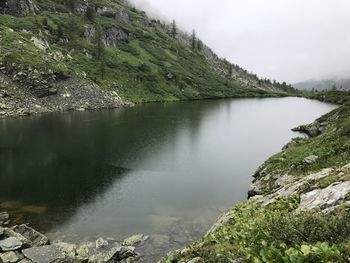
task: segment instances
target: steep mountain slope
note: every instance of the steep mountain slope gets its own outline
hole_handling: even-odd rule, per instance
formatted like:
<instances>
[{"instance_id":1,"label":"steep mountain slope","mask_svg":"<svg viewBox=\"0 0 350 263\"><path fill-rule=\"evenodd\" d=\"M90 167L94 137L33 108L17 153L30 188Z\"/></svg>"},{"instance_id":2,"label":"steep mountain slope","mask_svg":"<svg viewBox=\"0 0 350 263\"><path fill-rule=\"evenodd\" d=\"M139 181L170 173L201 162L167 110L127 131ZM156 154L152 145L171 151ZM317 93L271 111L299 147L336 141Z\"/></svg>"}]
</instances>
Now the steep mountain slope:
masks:
<instances>
[{"instance_id":1,"label":"steep mountain slope","mask_svg":"<svg viewBox=\"0 0 350 263\"><path fill-rule=\"evenodd\" d=\"M286 95L287 92L293 92L291 86L261 79L217 56L198 39L192 37L163 22L148 18L146 14L122 0L8 0L0 2L0 85L0 116L72 109L83 109L117 107L127 102L138 103L143 102L230 97Z\"/></svg>"}]
</instances>

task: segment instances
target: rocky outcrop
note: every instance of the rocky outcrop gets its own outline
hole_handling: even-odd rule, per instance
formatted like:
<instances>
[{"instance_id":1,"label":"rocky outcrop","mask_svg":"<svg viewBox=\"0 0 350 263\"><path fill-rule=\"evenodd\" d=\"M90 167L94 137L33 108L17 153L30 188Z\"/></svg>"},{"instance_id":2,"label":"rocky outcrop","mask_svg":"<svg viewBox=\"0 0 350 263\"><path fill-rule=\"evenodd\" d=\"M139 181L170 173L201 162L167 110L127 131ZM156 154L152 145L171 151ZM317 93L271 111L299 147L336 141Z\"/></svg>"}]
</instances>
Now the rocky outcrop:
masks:
<instances>
[{"instance_id":1,"label":"rocky outcrop","mask_svg":"<svg viewBox=\"0 0 350 263\"><path fill-rule=\"evenodd\" d=\"M129 39L129 33L118 27L113 25L109 28L107 28L104 35L102 40L105 46L107 47L111 47L116 48L121 42L126 41Z\"/></svg>"},{"instance_id":2,"label":"rocky outcrop","mask_svg":"<svg viewBox=\"0 0 350 263\"><path fill-rule=\"evenodd\" d=\"M47 237L27 225L21 225L10 228L4 228L0 226L0 262L7 263L14 263L18 262L25 263L38 263L69 262L111 263L122 262L136 262L137 255L135 252L135 247L126 244L122 245L112 239L106 239L100 238L94 242L86 242L79 244L72 244L61 242L60 241L51 243L50 242ZM142 235L138 235L143 241L145 237ZM135 240L135 238L131 238L128 240Z\"/></svg>"},{"instance_id":3,"label":"rocky outcrop","mask_svg":"<svg viewBox=\"0 0 350 263\"><path fill-rule=\"evenodd\" d=\"M74 110L108 109L127 106L115 91L105 91L95 84L87 80L85 82L58 72L52 72L40 71L33 69L28 69L21 67L12 67L11 69L2 67L4 74L0 72L0 117L15 116L24 116L41 113Z\"/></svg>"},{"instance_id":4,"label":"rocky outcrop","mask_svg":"<svg viewBox=\"0 0 350 263\"><path fill-rule=\"evenodd\" d=\"M102 38L101 40L106 47L116 48L123 42L128 40L130 36L130 33L122 29L115 25L112 26L104 30L104 33L102 34ZM93 25L87 24L89 25L85 25L84 35L85 39L91 42L95 40L96 38L96 29Z\"/></svg>"},{"instance_id":5,"label":"rocky outcrop","mask_svg":"<svg viewBox=\"0 0 350 263\"><path fill-rule=\"evenodd\" d=\"M1 13L14 16L22 16L35 15L39 10L34 0L2 0L0 3L0 13Z\"/></svg>"}]
</instances>

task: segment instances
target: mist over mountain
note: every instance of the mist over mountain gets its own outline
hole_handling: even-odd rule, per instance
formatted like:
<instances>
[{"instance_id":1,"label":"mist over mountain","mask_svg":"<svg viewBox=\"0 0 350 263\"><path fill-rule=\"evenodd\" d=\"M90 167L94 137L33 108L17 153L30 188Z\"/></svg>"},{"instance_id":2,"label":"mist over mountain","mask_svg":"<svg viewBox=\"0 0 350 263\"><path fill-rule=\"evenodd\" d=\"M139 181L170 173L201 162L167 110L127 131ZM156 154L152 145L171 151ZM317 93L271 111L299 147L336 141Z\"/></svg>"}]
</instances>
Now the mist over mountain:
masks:
<instances>
[{"instance_id":1,"label":"mist over mountain","mask_svg":"<svg viewBox=\"0 0 350 263\"><path fill-rule=\"evenodd\" d=\"M304 90L313 91L311 90L321 91L334 89L341 90L350 90L350 78L329 78L331 79L313 80L309 80L293 84L293 87L300 90Z\"/></svg>"}]
</instances>

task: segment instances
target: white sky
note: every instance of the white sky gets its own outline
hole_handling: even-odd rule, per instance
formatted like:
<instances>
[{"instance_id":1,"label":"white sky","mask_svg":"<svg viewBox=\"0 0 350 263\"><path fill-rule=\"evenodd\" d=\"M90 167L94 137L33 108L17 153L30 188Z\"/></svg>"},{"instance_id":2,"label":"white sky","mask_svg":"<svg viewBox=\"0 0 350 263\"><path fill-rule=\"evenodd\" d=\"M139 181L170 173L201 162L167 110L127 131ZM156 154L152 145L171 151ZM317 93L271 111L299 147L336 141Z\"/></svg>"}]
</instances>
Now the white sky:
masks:
<instances>
[{"instance_id":1,"label":"white sky","mask_svg":"<svg viewBox=\"0 0 350 263\"><path fill-rule=\"evenodd\" d=\"M165 17L170 21L174 19L183 30L190 31L195 28L199 37L220 56L225 57L230 61L260 76L292 83L308 79L334 77L350 77L350 0L132 0L139 8L145 10L152 16Z\"/></svg>"}]
</instances>

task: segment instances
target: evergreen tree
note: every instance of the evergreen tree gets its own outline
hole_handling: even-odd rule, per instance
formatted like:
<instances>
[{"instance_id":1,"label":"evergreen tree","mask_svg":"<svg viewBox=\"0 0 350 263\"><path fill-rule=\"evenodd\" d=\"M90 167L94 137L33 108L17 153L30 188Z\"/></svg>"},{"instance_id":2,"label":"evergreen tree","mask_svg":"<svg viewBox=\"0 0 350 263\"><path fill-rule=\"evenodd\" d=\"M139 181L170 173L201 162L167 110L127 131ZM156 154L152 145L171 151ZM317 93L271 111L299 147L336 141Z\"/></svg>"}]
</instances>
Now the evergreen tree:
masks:
<instances>
[{"instance_id":1,"label":"evergreen tree","mask_svg":"<svg viewBox=\"0 0 350 263\"><path fill-rule=\"evenodd\" d=\"M63 36L63 31L61 25L59 25L58 24L56 33L57 41L59 41Z\"/></svg>"},{"instance_id":2,"label":"evergreen tree","mask_svg":"<svg viewBox=\"0 0 350 263\"><path fill-rule=\"evenodd\" d=\"M197 43L197 47L198 51L202 51L203 49L203 42L202 41L198 39Z\"/></svg>"},{"instance_id":3,"label":"evergreen tree","mask_svg":"<svg viewBox=\"0 0 350 263\"><path fill-rule=\"evenodd\" d=\"M173 20L171 27L171 34L173 38L176 38L177 32L177 26L175 20Z\"/></svg>"},{"instance_id":4,"label":"evergreen tree","mask_svg":"<svg viewBox=\"0 0 350 263\"><path fill-rule=\"evenodd\" d=\"M96 36L95 40L96 50L96 56L97 60L103 60L104 54L104 45L102 41L102 29L99 25L97 26L96 27Z\"/></svg>"},{"instance_id":5,"label":"evergreen tree","mask_svg":"<svg viewBox=\"0 0 350 263\"><path fill-rule=\"evenodd\" d=\"M42 23L44 28L47 29L48 29L49 25L48 24L48 19L46 17L43 19L43 23Z\"/></svg>"},{"instance_id":6,"label":"evergreen tree","mask_svg":"<svg viewBox=\"0 0 350 263\"><path fill-rule=\"evenodd\" d=\"M231 64L229 64L229 70L228 71L230 79L231 78L233 73L233 65Z\"/></svg>"},{"instance_id":7,"label":"evergreen tree","mask_svg":"<svg viewBox=\"0 0 350 263\"><path fill-rule=\"evenodd\" d=\"M89 6L86 11L85 16L87 20L93 22L95 18L95 12L94 8L93 8Z\"/></svg>"},{"instance_id":8,"label":"evergreen tree","mask_svg":"<svg viewBox=\"0 0 350 263\"><path fill-rule=\"evenodd\" d=\"M65 0L64 2L65 6L71 10L72 11L74 11L76 3L76 0Z\"/></svg>"},{"instance_id":9,"label":"evergreen tree","mask_svg":"<svg viewBox=\"0 0 350 263\"><path fill-rule=\"evenodd\" d=\"M191 46L193 50L195 50L197 45L197 41L196 32L197 31L193 30L191 38Z\"/></svg>"},{"instance_id":10,"label":"evergreen tree","mask_svg":"<svg viewBox=\"0 0 350 263\"><path fill-rule=\"evenodd\" d=\"M97 25L96 28L96 36L95 40L96 50L96 57L99 62L99 70L101 75L101 79L104 79L105 73L105 67L104 48L104 44L102 40L103 36L103 31L101 27L102 26Z\"/></svg>"}]
</instances>

